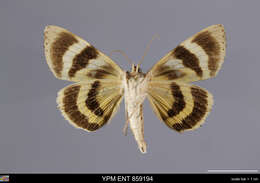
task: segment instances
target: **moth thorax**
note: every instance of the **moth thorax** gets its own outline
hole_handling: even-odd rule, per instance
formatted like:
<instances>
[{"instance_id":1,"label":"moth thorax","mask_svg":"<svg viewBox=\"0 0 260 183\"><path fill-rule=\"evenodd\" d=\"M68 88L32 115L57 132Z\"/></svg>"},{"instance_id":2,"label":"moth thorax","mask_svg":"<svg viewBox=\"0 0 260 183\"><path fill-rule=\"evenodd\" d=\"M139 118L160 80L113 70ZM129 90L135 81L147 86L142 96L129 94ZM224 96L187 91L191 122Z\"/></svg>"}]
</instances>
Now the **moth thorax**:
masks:
<instances>
[{"instance_id":1,"label":"moth thorax","mask_svg":"<svg viewBox=\"0 0 260 183\"><path fill-rule=\"evenodd\" d=\"M131 72L126 72L126 76L125 95L127 97L131 97L128 99L133 100L138 100L142 101L143 99L140 100L140 97L143 98L146 96L147 82L147 78L146 78L144 73L140 72L135 73Z\"/></svg>"}]
</instances>

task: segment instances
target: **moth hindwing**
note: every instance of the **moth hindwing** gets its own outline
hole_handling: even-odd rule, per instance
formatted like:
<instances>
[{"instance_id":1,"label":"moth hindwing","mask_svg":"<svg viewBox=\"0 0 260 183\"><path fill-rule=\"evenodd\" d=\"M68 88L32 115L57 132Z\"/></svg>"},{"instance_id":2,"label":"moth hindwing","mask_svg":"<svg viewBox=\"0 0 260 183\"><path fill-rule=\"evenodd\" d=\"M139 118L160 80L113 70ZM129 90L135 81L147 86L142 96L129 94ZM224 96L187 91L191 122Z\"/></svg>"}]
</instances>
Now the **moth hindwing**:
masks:
<instances>
[{"instance_id":1,"label":"moth hindwing","mask_svg":"<svg viewBox=\"0 0 260 183\"><path fill-rule=\"evenodd\" d=\"M103 82L99 80L95 80L88 83L83 82L67 86L60 91L59 91L57 99L58 106L62 113L65 118L74 126L89 131L94 131L98 129L107 123L109 119L111 119L117 110L123 95L121 86L115 83Z\"/></svg>"},{"instance_id":2,"label":"moth hindwing","mask_svg":"<svg viewBox=\"0 0 260 183\"><path fill-rule=\"evenodd\" d=\"M180 82L159 83L155 82L151 82L149 87L148 94L148 98L154 111L161 120L164 121L167 126L179 132L187 130L192 130L197 128L202 125L206 117L210 111L213 103L213 98L211 94L206 90L194 85L187 84Z\"/></svg>"}]
</instances>

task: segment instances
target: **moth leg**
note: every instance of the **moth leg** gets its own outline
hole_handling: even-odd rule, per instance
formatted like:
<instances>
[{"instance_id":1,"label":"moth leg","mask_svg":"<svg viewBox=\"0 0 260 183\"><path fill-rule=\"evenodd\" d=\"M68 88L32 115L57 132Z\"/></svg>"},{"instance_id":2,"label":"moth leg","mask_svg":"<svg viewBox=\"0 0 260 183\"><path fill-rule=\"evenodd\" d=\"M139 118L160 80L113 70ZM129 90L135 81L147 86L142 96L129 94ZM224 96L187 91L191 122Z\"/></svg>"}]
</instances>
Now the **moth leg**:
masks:
<instances>
[{"instance_id":1,"label":"moth leg","mask_svg":"<svg viewBox=\"0 0 260 183\"><path fill-rule=\"evenodd\" d=\"M126 121L123 129L123 133L126 137L127 135L128 126L129 122L129 118L128 113L126 107L125 107Z\"/></svg>"}]
</instances>

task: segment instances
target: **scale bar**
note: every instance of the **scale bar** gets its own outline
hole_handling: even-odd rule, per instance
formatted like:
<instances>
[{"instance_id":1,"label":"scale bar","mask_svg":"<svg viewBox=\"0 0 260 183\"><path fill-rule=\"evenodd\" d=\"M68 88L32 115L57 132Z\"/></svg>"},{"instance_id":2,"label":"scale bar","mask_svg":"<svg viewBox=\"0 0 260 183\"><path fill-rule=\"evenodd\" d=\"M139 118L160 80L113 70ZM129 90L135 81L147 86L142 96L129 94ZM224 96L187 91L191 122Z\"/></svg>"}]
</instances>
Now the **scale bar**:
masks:
<instances>
[{"instance_id":1,"label":"scale bar","mask_svg":"<svg viewBox=\"0 0 260 183\"><path fill-rule=\"evenodd\" d=\"M208 172L213 173L258 173L258 170L208 170Z\"/></svg>"}]
</instances>

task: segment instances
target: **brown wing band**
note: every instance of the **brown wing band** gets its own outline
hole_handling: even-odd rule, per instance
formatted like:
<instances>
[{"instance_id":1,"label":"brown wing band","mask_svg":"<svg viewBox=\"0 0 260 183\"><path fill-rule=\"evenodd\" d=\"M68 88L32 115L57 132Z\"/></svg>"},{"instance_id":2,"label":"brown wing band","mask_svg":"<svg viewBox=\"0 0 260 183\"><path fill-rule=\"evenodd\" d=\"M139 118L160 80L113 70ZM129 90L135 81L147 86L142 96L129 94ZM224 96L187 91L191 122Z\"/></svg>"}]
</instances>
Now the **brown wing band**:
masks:
<instances>
[{"instance_id":1,"label":"brown wing band","mask_svg":"<svg viewBox=\"0 0 260 183\"><path fill-rule=\"evenodd\" d=\"M183 119L181 123L176 123L172 126L175 130L180 131L187 130L185 129L190 129L196 125L205 115L207 112L207 107L208 103L207 98L207 93L203 90L199 88L195 87L192 87L191 90L192 98L193 96L194 106L192 112L187 116Z\"/></svg>"},{"instance_id":2,"label":"brown wing band","mask_svg":"<svg viewBox=\"0 0 260 183\"><path fill-rule=\"evenodd\" d=\"M180 86L173 82L170 87L171 87L171 91L174 99L174 102L172 106L172 109L169 109L167 112L169 117L173 117L177 115L184 109L186 104L185 103L184 97L180 88Z\"/></svg>"},{"instance_id":3,"label":"brown wing band","mask_svg":"<svg viewBox=\"0 0 260 183\"><path fill-rule=\"evenodd\" d=\"M199 65L199 61L195 54L191 53L189 50L182 46L177 46L173 51L173 56L178 59L182 60L184 66L185 66L195 71L198 76L201 77L202 77L202 70Z\"/></svg>"},{"instance_id":4,"label":"brown wing band","mask_svg":"<svg viewBox=\"0 0 260 183\"><path fill-rule=\"evenodd\" d=\"M74 77L75 73L79 70L83 69L84 67L85 69L88 64L90 59L94 59L97 58L98 54L98 51L92 46L87 46L86 48L82 50L79 54L77 54L73 60L72 67L70 68L69 73L68 72L69 77Z\"/></svg>"},{"instance_id":5,"label":"brown wing band","mask_svg":"<svg viewBox=\"0 0 260 183\"><path fill-rule=\"evenodd\" d=\"M99 124L95 123L89 123L87 116L86 116L79 111L77 104L77 100L80 89L80 86L71 86L73 87L69 87L64 90L64 96L63 101L64 111L71 121L75 123L77 126L81 127L90 131L94 131L98 129L100 127Z\"/></svg>"},{"instance_id":6,"label":"brown wing band","mask_svg":"<svg viewBox=\"0 0 260 183\"><path fill-rule=\"evenodd\" d=\"M62 59L65 53L69 48L73 44L78 42L76 38L72 35L68 33L64 32L61 32L58 37L53 43L50 50L50 54L53 66L53 68L55 72L58 77L61 77L61 72L63 68L63 61Z\"/></svg>"},{"instance_id":7,"label":"brown wing band","mask_svg":"<svg viewBox=\"0 0 260 183\"><path fill-rule=\"evenodd\" d=\"M202 47L202 48L207 54L209 58L208 61L208 68L210 71L210 75L213 76L214 76L218 68L218 63L220 60L220 52L221 52L219 44L213 36L212 37L209 31L204 31L196 36L192 41L193 42L197 43L198 45Z\"/></svg>"},{"instance_id":8,"label":"brown wing band","mask_svg":"<svg viewBox=\"0 0 260 183\"><path fill-rule=\"evenodd\" d=\"M100 86L100 81L95 81L91 86L91 88L88 93L88 97L85 102L87 107L88 107L88 109L92 111L95 115L99 116L103 116L104 112L102 108L101 108L99 103L97 99L98 89Z\"/></svg>"}]
</instances>

